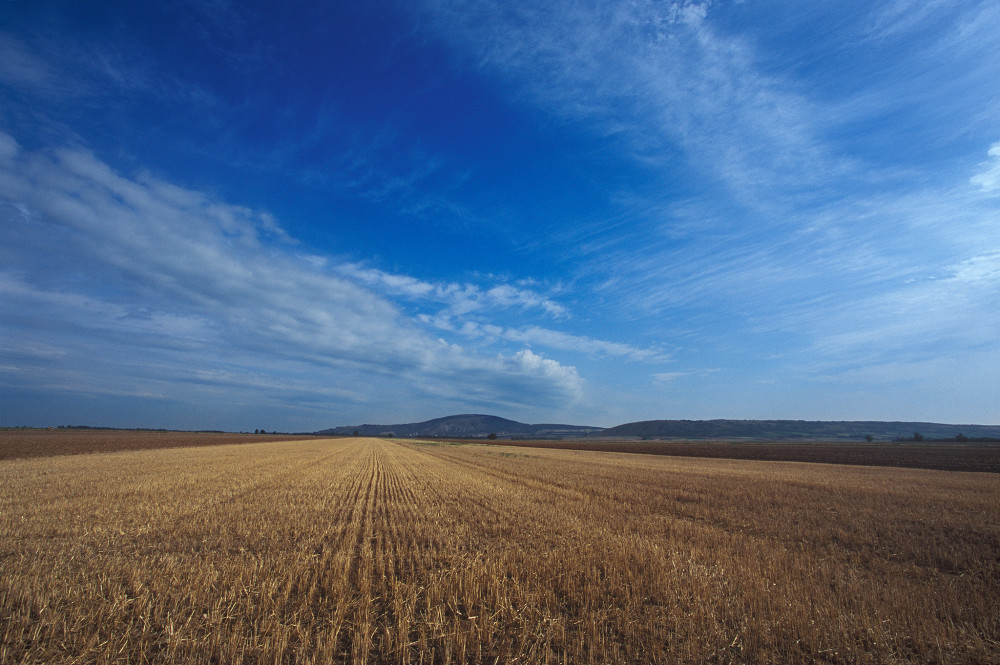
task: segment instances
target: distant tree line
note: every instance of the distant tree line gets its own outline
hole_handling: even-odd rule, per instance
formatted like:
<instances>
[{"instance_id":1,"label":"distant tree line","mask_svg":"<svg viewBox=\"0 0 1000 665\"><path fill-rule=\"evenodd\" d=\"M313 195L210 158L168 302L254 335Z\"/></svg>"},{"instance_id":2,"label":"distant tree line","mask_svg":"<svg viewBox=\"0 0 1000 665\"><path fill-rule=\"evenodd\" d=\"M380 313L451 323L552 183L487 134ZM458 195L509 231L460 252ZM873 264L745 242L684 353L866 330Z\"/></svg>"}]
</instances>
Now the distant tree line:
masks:
<instances>
[{"instance_id":1,"label":"distant tree line","mask_svg":"<svg viewBox=\"0 0 1000 665\"><path fill-rule=\"evenodd\" d=\"M899 437L893 440L896 442L937 442L942 443L946 442L969 443L996 443L1000 442L1000 438L990 437L968 437L960 432L954 437L950 438L943 438L927 439L917 431L910 437ZM869 436L865 438L871 440Z\"/></svg>"}]
</instances>

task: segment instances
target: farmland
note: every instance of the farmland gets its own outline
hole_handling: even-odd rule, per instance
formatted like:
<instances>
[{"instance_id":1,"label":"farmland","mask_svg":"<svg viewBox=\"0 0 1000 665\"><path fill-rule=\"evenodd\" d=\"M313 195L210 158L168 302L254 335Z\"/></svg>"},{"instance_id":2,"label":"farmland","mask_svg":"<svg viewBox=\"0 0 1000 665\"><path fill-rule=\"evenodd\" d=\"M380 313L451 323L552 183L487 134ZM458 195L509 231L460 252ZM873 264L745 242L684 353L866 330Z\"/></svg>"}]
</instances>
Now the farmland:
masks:
<instances>
[{"instance_id":1,"label":"farmland","mask_svg":"<svg viewBox=\"0 0 1000 665\"><path fill-rule=\"evenodd\" d=\"M873 466L904 467L959 471L980 471L1000 473L1000 443L937 443L884 442L868 443L844 441L834 442L653 441L517 440L503 442L503 445L533 448L634 453L639 454L772 461L786 461Z\"/></svg>"},{"instance_id":2,"label":"farmland","mask_svg":"<svg viewBox=\"0 0 1000 665\"><path fill-rule=\"evenodd\" d=\"M263 663L458 663L807 662L840 663L1000 662L1000 474L625 454L610 452L356 439L315 439L13 459L0 461L0 662Z\"/></svg>"},{"instance_id":3,"label":"farmland","mask_svg":"<svg viewBox=\"0 0 1000 665\"><path fill-rule=\"evenodd\" d=\"M119 430L62 428L54 429L14 429L0 430L0 460L7 459L102 452L133 451L195 446L237 444L268 441L299 440L301 436L265 434L249 434L139 430Z\"/></svg>"}]
</instances>

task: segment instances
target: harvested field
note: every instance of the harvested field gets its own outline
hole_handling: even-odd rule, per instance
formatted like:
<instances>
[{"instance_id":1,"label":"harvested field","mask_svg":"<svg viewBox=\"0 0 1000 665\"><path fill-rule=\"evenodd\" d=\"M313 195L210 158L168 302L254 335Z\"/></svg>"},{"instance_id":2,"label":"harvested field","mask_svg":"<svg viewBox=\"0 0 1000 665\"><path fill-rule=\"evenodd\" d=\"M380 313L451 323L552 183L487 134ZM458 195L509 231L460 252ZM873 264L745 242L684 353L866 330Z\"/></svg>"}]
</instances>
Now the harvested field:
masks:
<instances>
[{"instance_id":1,"label":"harvested field","mask_svg":"<svg viewBox=\"0 0 1000 665\"><path fill-rule=\"evenodd\" d=\"M123 451L181 447L292 440L301 440L303 436L198 432L118 430L59 428L55 429L12 429L0 430L0 460L8 459Z\"/></svg>"},{"instance_id":2,"label":"harvested field","mask_svg":"<svg viewBox=\"0 0 1000 665\"><path fill-rule=\"evenodd\" d=\"M1000 473L1000 444L994 443L883 442L871 443L849 442L746 442L720 441L611 441L553 440L488 442L480 439L462 441L520 447L629 453L640 454L770 461L792 461L818 463L917 468L958 471L976 471Z\"/></svg>"},{"instance_id":3,"label":"harvested field","mask_svg":"<svg viewBox=\"0 0 1000 665\"><path fill-rule=\"evenodd\" d=\"M1000 474L704 459L563 450L355 439L313 440L9 460L0 463L0 662L189 663L664 663L1000 663Z\"/></svg>"}]
</instances>

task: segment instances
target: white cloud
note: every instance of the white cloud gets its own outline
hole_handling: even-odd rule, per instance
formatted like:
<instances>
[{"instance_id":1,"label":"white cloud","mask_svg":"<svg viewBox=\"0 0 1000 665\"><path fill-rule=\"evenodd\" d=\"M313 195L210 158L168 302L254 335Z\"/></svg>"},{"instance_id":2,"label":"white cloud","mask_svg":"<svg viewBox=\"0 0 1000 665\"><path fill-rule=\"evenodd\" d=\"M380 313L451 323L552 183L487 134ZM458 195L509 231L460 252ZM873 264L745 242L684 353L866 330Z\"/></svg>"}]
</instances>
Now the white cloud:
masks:
<instances>
[{"instance_id":1,"label":"white cloud","mask_svg":"<svg viewBox=\"0 0 1000 665\"><path fill-rule=\"evenodd\" d=\"M676 380L686 376L707 376L719 372L720 368L711 368L709 369L701 369L681 371L663 372L651 374L654 382L665 385L673 383Z\"/></svg>"},{"instance_id":2,"label":"white cloud","mask_svg":"<svg viewBox=\"0 0 1000 665\"><path fill-rule=\"evenodd\" d=\"M645 349L626 344L596 339L533 326L528 326L523 328L509 328L502 332L503 338L512 341L543 346L548 348L582 353L595 356L612 357L641 362L664 362L669 360L669 355L658 349Z\"/></svg>"},{"instance_id":3,"label":"white cloud","mask_svg":"<svg viewBox=\"0 0 1000 665\"><path fill-rule=\"evenodd\" d=\"M687 376L689 376L700 373L696 372L688 371L675 371L673 372L661 372L652 374L652 377L656 383L663 384L668 384L673 382L677 379Z\"/></svg>"},{"instance_id":4,"label":"white cloud","mask_svg":"<svg viewBox=\"0 0 1000 665\"><path fill-rule=\"evenodd\" d=\"M444 283L427 282L409 276L393 274L352 264L344 264L336 268L338 273L372 287L380 292L413 300L433 302L445 305L450 315L460 316L474 312L504 309L531 310L541 311L553 317L567 317L568 313L565 307L548 297L533 290L508 284L501 284L485 288L476 284Z\"/></svg>"},{"instance_id":5,"label":"white cloud","mask_svg":"<svg viewBox=\"0 0 1000 665\"><path fill-rule=\"evenodd\" d=\"M38 57L17 38L5 32L0 32L0 82L20 88L26 86L34 88L45 88L50 87L56 77L46 62Z\"/></svg>"},{"instance_id":6,"label":"white cloud","mask_svg":"<svg viewBox=\"0 0 1000 665\"><path fill-rule=\"evenodd\" d=\"M690 374L689 372L679 371L673 372L664 372L651 374L655 382L662 383L669 383L674 381L674 380Z\"/></svg>"},{"instance_id":7,"label":"white cloud","mask_svg":"<svg viewBox=\"0 0 1000 665\"><path fill-rule=\"evenodd\" d=\"M642 348L627 344L597 339L583 335L577 335L531 325L522 327L506 327L471 320L457 321L448 313L441 313L435 316L423 315L419 317L422 322L437 329L458 333L467 338L492 342L502 340L567 352L580 353L594 357L607 357L620 358L635 362L663 363L670 359L669 354L658 348Z\"/></svg>"},{"instance_id":8,"label":"white cloud","mask_svg":"<svg viewBox=\"0 0 1000 665\"><path fill-rule=\"evenodd\" d=\"M821 318L813 312L798 322L815 340L810 352L810 362L818 375L849 376L865 367L894 368L893 373L900 376L948 357L989 358L1000 352L1000 344L996 332L1000 327L1000 253L992 252L971 257L946 268L937 275L927 275L886 293L878 293L839 304Z\"/></svg>"},{"instance_id":9,"label":"white cloud","mask_svg":"<svg viewBox=\"0 0 1000 665\"><path fill-rule=\"evenodd\" d=\"M957 283L970 284L981 287L983 292L988 293L994 291L994 287L1000 286L1000 251L976 255L953 266L949 279Z\"/></svg>"},{"instance_id":10,"label":"white cloud","mask_svg":"<svg viewBox=\"0 0 1000 665\"><path fill-rule=\"evenodd\" d=\"M842 158L824 148L813 125L818 110L788 82L760 73L752 43L716 31L706 19L711 2L662 3L649 0L623 3L545 1L508 7L501 13L490 0L469 0L457 3L429 1L422 4L441 36L466 57L514 82L516 90L551 113L590 125L597 133L618 137L638 159L666 167L665 155L676 155L679 145L691 164L727 184L732 196L747 203L758 204L760 194L777 186L801 192L806 183L820 184L846 167Z\"/></svg>"},{"instance_id":11,"label":"white cloud","mask_svg":"<svg viewBox=\"0 0 1000 665\"><path fill-rule=\"evenodd\" d=\"M11 160L19 151L19 146L16 140L11 136L0 131L0 159Z\"/></svg>"},{"instance_id":12,"label":"white cloud","mask_svg":"<svg viewBox=\"0 0 1000 665\"><path fill-rule=\"evenodd\" d=\"M521 373L531 376L537 376L561 385L572 399L579 399L582 395L582 382L574 367L562 365L556 361L536 354L527 348L518 352L511 358L499 357L505 366L514 366Z\"/></svg>"},{"instance_id":13,"label":"white cloud","mask_svg":"<svg viewBox=\"0 0 1000 665\"><path fill-rule=\"evenodd\" d=\"M876 39L885 39L893 37L913 29L943 7L947 7L950 3L946 0L894 0L879 8L876 12L868 30L869 36Z\"/></svg>"},{"instance_id":14,"label":"white cloud","mask_svg":"<svg viewBox=\"0 0 1000 665\"><path fill-rule=\"evenodd\" d=\"M979 187L981 191L988 192L992 192L1000 190L1000 142L993 143L987 153L991 160L981 164L982 171L974 176L970 180L971 184Z\"/></svg>"},{"instance_id":15,"label":"white cloud","mask_svg":"<svg viewBox=\"0 0 1000 665\"><path fill-rule=\"evenodd\" d=\"M390 382L403 394L436 377L447 377L447 386L438 392L461 404L466 392L504 403L561 403L580 394L580 382L575 369L529 352L505 356L480 355L455 345L441 345L401 311L386 295L440 299L453 309L526 308L561 313L560 306L530 290L506 286L432 285L404 276L346 267L331 269L328 262L298 253L284 229L267 213L222 202L197 191L181 188L146 174L131 178L121 175L91 154L80 150L20 151L12 138L0 132L0 199L9 203L0 239L3 268L0 279L7 340L35 339L83 353L75 334L89 340L88 352L128 367L128 372L103 370L89 382L93 388L114 389L117 381L172 383L162 373L171 361L210 372L251 373L254 366L269 367L278 386L287 374L313 367L313 383ZM81 383L87 384L86 372L79 371Z\"/></svg>"}]
</instances>

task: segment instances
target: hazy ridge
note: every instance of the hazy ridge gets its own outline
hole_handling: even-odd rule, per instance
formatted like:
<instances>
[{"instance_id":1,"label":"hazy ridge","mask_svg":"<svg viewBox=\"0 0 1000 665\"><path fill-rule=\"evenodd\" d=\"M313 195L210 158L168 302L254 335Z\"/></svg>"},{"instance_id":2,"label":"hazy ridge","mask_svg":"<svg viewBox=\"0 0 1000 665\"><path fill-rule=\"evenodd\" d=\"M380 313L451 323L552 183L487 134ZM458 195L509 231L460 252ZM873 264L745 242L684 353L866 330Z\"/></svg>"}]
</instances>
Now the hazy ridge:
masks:
<instances>
[{"instance_id":1,"label":"hazy ridge","mask_svg":"<svg viewBox=\"0 0 1000 665\"><path fill-rule=\"evenodd\" d=\"M446 437L469 438L485 437L492 433L500 437L532 437L555 438L579 437L603 431L600 427L553 424L527 424L490 415L472 414L463 414L433 419L417 423L380 425L370 424L337 427L316 432L320 435L350 435L356 432L363 436L386 436L391 435L399 437Z\"/></svg>"},{"instance_id":2,"label":"hazy ridge","mask_svg":"<svg viewBox=\"0 0 1000 665\"><path fill-rule=\"evenodd\" d=\"M527 424L495 416L478 414L462 414L413 423L380 425L372 424L337 427L314 432L319 435L351 435L355 433L368 436L479 438L494 434L499 438L541 438L702 439L774 440L863 440L869 435L876 440L889 440L913 437L916 433L927 439L952 439L960 434L969 438L1000 438L1000 426L899 421L815 421L793 420L656 420L628 423L609 428L562 424Z\"/></svg>"}]
</instances>

